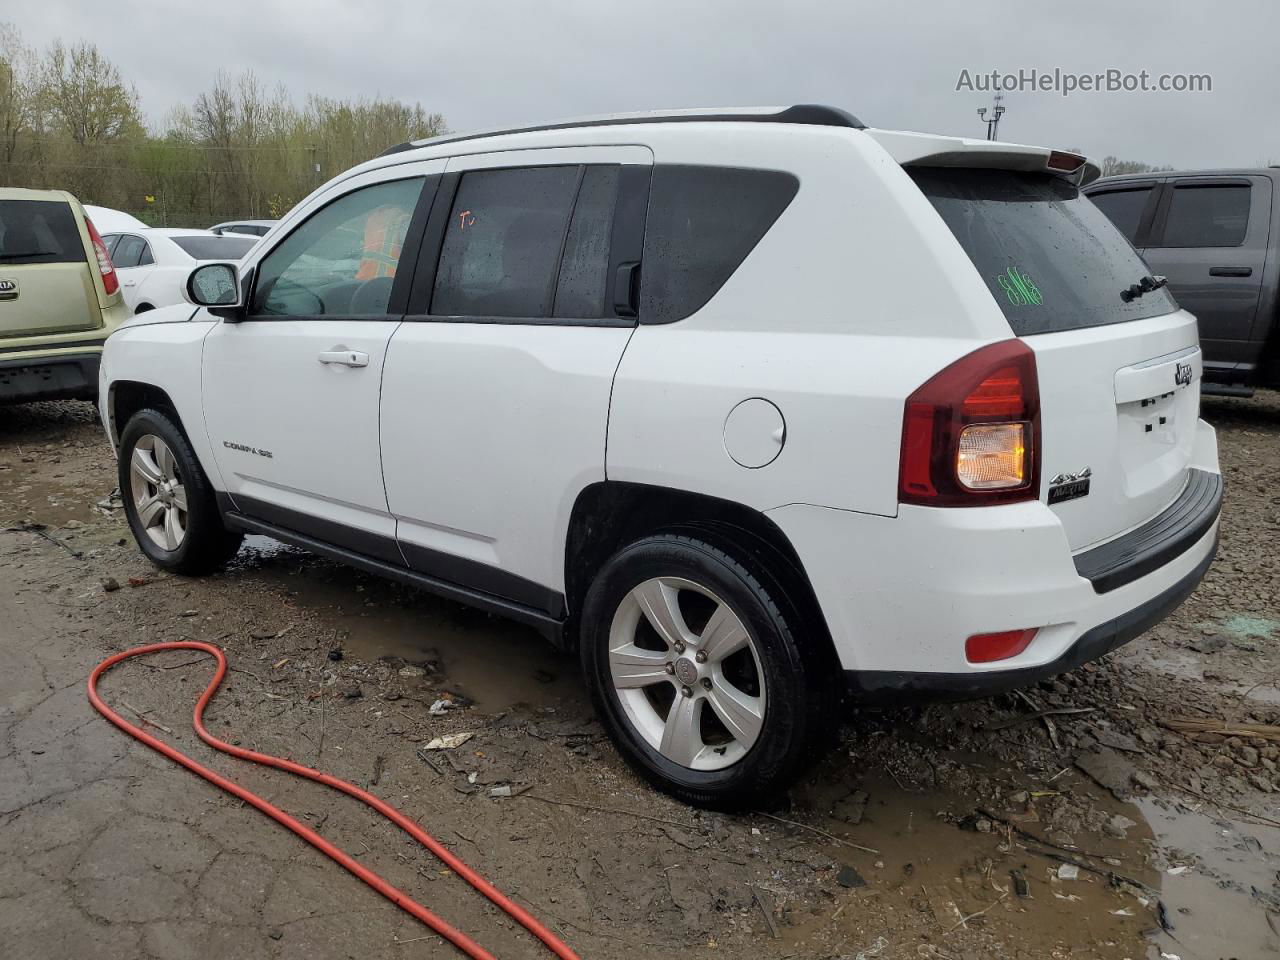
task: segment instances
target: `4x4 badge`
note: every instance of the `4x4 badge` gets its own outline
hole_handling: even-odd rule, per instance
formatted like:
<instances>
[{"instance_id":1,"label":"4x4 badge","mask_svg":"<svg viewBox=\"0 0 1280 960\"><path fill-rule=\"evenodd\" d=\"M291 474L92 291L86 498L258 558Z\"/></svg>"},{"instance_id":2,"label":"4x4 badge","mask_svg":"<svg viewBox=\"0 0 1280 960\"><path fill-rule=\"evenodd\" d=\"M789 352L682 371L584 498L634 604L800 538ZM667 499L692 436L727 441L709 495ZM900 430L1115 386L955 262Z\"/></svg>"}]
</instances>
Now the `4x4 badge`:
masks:
<instances>
[{"instance_id":1,"label":"4x4 badge","mask_svg":"<svg viewBox=\"0 0 1280 960\"><path fill-rule=\"evenodd\" d=\"M0 301L8 301L17 299L20 294L20 289L17 281L10 278L0 278Z\"/></svg>"},{"instance_id":2,"label":"4x4 badge","mask_svg":"<svg viewBox=\"0 0 1280 960\"><path fill-rule=\"evenodd\" d=\"M1064 472L1055 476L1051 479L1048 495L1048 504L1052 505L1058 503L1087 496L1090 490L1091 474L1091 468L1086 467L1076 473Z\"/></svg>"},{"instance_id":3,"label":"4x4 badge","mask_svg":"<svg viewBox=\"0 0 1280 960\"><path fill-rule=\"evenodd\" d=\"M1189 363L1178 362L1176 366L1175 375L1175 385L1187 385L1191 383L1193 378L1193 366Z\"/></svg>"}]
</instances>

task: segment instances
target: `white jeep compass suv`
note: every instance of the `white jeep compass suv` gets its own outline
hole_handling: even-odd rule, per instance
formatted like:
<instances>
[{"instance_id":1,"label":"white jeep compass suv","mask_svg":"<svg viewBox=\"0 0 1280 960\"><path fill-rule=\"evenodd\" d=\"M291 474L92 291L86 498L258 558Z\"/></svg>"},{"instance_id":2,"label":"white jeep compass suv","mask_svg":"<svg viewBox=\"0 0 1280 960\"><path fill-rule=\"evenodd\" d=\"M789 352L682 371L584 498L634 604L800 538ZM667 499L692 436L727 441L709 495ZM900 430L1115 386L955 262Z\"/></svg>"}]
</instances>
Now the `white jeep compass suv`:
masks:
<instances>
[{"instance_id":1,"label":"white jeep compass suv","mask_svg":"<svg viewBox=\"0 0 1280 960\"><path fill-rule=\"evenodd\" d=\"M1195 322L1079 187L1098 174L1082 157L1042 148L870 129L840 109L801 107L620 116L403 144L327 183L281 220L239 265L203 264L188 279L189 306L136 316L109 339L102 365L101 412L117 450L128 518L141 549L161 568L188 575L214 570L254 531L533 625L554 643L577 649L600 714L623 754L656 785L692 803L740 807L782 790L829 735L842 699L985 694L1050 676L1107 653L1161 619L1194 589L1215 554L1222 486L1213 430L1198 418L1201 359Z\"/></svg>"}]
</instances>

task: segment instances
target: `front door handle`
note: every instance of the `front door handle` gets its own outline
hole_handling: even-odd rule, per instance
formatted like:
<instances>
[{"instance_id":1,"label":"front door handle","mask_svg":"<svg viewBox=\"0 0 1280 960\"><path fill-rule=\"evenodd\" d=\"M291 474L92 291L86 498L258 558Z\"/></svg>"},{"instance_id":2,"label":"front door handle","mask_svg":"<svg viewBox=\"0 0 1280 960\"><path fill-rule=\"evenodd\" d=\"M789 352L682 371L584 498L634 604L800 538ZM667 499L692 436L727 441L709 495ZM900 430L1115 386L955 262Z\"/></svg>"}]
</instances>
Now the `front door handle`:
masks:
<instances>
[{"instance_id":1,"label":"front door handle","mask_svg":"<svg viewBox=\"0 0 1280 960\"><path fill-rule=\"evenodd\" d=\"M351 367L366 367L369 363L369 354L364 352L347 350L334 350L319 353L318 361L323 364L336 364Z\"/></svg>"},{"instance_id":2,"label":"front door handle","mask_svg":"<svg viewBox=\"0 0 1280 960\"><path fill-rule=\"evenodd\" d=\"M1247 266L1220 266L1209 268L1209 275L1216 277L1250 277L1252 273L1252 268Z\"/></svg>"}]
</instances>

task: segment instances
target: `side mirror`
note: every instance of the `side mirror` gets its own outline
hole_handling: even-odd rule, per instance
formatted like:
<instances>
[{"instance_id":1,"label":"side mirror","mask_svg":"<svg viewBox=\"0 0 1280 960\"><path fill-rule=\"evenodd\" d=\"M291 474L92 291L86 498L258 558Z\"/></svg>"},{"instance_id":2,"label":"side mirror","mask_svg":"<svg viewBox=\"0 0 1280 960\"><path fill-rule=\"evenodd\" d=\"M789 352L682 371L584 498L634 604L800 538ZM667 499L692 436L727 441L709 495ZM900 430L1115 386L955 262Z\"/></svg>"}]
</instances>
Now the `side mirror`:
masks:
<instances>
[{"instance_id":1,"label":"side mirror","mask_svg":"<svg viewBox=\"0 0 1280 960\"><path fill-rule=\"evenodd\" d=\"M229 263L208 263L195 268L188 277L185 290L187 300L194 305L212 308L237 308L241 306L240 284L237 269Z\"/></svg>"}]
</instances>

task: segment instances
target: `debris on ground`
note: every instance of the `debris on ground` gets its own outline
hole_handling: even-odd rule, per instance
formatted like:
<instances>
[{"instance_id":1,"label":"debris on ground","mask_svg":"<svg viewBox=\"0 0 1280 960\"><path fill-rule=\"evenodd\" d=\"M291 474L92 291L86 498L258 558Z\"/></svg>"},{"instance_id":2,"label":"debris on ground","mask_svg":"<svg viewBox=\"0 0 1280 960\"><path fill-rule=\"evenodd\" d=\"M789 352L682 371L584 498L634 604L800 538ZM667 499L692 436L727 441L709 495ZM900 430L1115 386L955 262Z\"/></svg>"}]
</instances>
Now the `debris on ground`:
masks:
<instances>
[{"instance_id":1,"label":"debris on ground","mask_svg":"<svg viewBox=\"0 0 1280 960\"><path fill-rule=\"evenodd\" d=\"M419 749L429 751L436 751L453 750L471 740L475 735L475 731L468 731L433 738Z\"/></svg>"}]
</instances>

